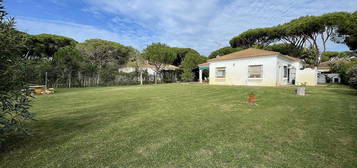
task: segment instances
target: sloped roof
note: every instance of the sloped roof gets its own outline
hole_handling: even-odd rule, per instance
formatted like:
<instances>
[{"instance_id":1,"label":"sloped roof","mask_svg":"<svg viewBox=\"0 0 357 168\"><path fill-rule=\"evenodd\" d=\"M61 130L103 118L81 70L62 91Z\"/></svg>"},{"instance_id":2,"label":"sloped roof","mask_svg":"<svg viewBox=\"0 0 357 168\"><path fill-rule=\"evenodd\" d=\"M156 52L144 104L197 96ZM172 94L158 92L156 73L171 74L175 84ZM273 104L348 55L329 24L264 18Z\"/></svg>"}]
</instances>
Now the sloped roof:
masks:
<instances>
[{"instance_id":1,"label":"sloped roof","mask_svg":"<svg viewBox=\"0 0 357 168\"><path fill-rule=\"evenodd\" d=\"M164 65L160 68L171 69L177 69L179 68L173 65L166 64ZM155 68L155 66L150 64L147 62L145 62L145 63L140 66L140 67L145 68ZM123 67L136 67L136 65L134 63L130 62L129 63L122 66Z\"/></svg>"},{"instance_id":2,"label":"sloped roof","mask_svg":"<svg viewBox=\"0 0 357 168\"><path fill-rule=\"evenodd\" d=\"M321 62L318 67L321 68L330 68L331 62L329 61L325 61L327 62Z\"/></svg>"},{"instance_id":3,"label":"sloped roof","mask_svg":"<svg viewBox=\"0 0 357 168\"><path fill-rule=\"evenodd\" d=\"M234 59L245 58L263 56L267 56L278 55L289 59L295 61L300 61L298 60L300 59L289 56L280 54L282 53L271 51L266 50L251 48L247 48L249 49L246 49L229 54L215 58L208 60L208 62L217 61Z\"/></svg>"},{"instance_id":4,"label":"sloped roof","mask_svg":"<svg viewBox=\"0 0 357 168\"><path fill-rule=\"evenodd\" d=\"M298 58L296 58L291 56L285 55L281 55L281 56L291 60L299 62L300 61L302 61Z\"/></svg>"},{"instance_id":5,"label":"sloped roof","mask_svg":"<svg viewBox=\"0 0 357 168\"><path fill-rule=\"evenodd\" d=\"M209 62L204 62L206 63L198 64L198 66L202 67L209 66Z\"/></svg>"}]
</instances>

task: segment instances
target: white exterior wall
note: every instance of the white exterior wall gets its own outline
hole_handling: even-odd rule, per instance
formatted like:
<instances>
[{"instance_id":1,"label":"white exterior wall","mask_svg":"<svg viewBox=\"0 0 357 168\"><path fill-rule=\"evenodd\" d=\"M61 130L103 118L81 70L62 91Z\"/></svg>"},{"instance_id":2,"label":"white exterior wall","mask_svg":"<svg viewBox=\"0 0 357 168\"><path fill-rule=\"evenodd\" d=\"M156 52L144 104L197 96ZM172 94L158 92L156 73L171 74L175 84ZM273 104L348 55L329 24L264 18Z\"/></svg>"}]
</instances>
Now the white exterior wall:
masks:
<instances>
[{"instance_id":1,"label":"white exterior wall","mask_svg":"<svg viewBox=\"0 0 357 168\"><path fill-rule=\"evenodd\" d=\"M297 80L297 85L305 84L309 86L315 86L317 85L318 77L318 73L316 68L305 68L305 69L297 71L296 82Z\"/></svg>"},{"instance_id":2,"label":"white exterior wall","mask_svg":"<svg viewBox=\"0 0 357 168\"><path fill-rule=\"evenodd\" d=\"M319 70L318 73L318 83L320 84L324 84L329 82L330 83L339 83L341 82L341 78L339 74L337 73L321 73ZM329 81L327 81L327 78L331 80Z\"/></svg>"},{"instance_id":3,"label":"white exterior wall","mask_svg":"<svg viewBox=\"0 0 357 168\"><path fill-rule=\"evenodd\" d=\"M134 67L122 67L124 68L119 68L118 70L119 72L123 72L128 73L135 72L136 68ZM143 68L143 70L148 72L149 75L155 75L155 70L152 68L145 68L147 67Z\"/></svg>"},{"instance_id":4,"label":"white exterior wall","mask_svg":"<svg viewBox=\"0 0 357 168\"><path fill-rule=\"evenodd\" d=\"M226 60L214 62L210 62L209 67L210 70L209 73L210 78L209 83L219 85L241 85L264 86L277 86L277 61L278 59L276 55L272 56L253 57L247 58L243 58L230 60ZM248 79L248 65L263 65L263 74L262 78L258 79ZM216 67L226 67L226 75L224 79L216 78Z\"/></svg>"},{"instance_id":5,"label":"white exterior wall","mask_svg":"<svg viewBox=\"0 0 357 168\"><path fill-rule=\"evenodd\" d=\"M121 72L130 73L135 71L135 68L133 67L122 67L124 68L119 68L118 71Z\"/></svg>"},{"instance_id":6,"label":"white exterior wall","mask_svg":"<svg viewBox=\"0 0 357 168\"><path fill-rule=\"evenodd\" d=\"M301 67L301 63L299 62L294 61L290 59L280 56L278 56L277 59L277 86L286 85L293 82L291 81L296 78L296 74L297 72ZM290 81L288 81L288 77L284 77L284 66L287 66L289 70L290 74L289 73L290 79Z\"/></svg>"},{"instance_id":7,"label":"white exterior wall","mask_svg":"<svg viewBox=\"0 0 357 168\"><path fill-rule=\"evenodd\" d=\"M288 84L287 79L285 78L283 78L283 66L292 65L289 67L295 69L295 76L292 78L295 78L295 85L298 85L305 84L309 86L316 86L317 84L318 77L317 76L317 69L312 69L310 68L300 69L304 67L303 66L300 62L293 61L283 57L278 57L278 69L280 69L278 73L280 77L277 78L281 80L279 83L280 85L284 85Z\"/></svg>"}]
</instances>

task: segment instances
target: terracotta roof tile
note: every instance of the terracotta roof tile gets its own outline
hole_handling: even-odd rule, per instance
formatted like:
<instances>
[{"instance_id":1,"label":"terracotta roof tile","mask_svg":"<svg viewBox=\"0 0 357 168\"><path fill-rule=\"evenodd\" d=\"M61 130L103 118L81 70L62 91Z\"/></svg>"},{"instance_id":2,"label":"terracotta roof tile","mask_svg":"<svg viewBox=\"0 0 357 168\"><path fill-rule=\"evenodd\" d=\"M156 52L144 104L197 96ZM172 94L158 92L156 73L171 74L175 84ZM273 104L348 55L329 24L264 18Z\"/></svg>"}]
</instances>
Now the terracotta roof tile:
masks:
<instances>
[{"instance_id":1,"label":"terracotta roof tile","mask_svg":"<svg viewBox=\"0 0 357 168\"><path fill-rule=\"evenodd\" d=\"M226 60L237 59L241 58L245 58L261 56L266 56L279 55L292 60L297 61L301 61L297 58L291 57L292 56L283 55L278 52L271 51L259 49L251 48L250 48L243 50L239 51L229 54L215 58L208 60L208 62Z\"/></svg>"},{"instance_id":2,"label":"terracotta roof tile","mask_svg":"<svg viewBox=\"0 0 357 168\"><path fill-rule=\"evenodd\" d=\"M302 61L298 58L296 58L291 56L285 55L280 55L288 59L299 62L300 61Z\"/></svg>"},{"instance_id":3,"label":"terracotta roof tile","mask_svg":"<svg viewBox=\"0 0 357 168\"><path fill-rule=\"evenodd\" d=\"M179 68L173 65L166 64L161 68L172 69L177 69ZM144 63L146 64L141 65L141 67L148 68L155 68L155 66L150 64L146 62ZM123 67L136 67L136 65L132 63L129 63L122 66Z\"/></svg>"},{"instance_id":4,"label":"terracotta roof tile","mask_svg":"<svg viewBox=\"0 0 357 168\"><path fill-rule=\"evenodd\" d=\"M209 66L210 63L208 62L204 62L206 63L198 64L198 66Z\"/></svg>"},{"instance_id":5,"label":"terracotta roof tile","mask_svg":"<svg viewBox=\"0 0 357 168\"><path fill-rule=\"evenodd\" d=\"M321 68L330 68L330 65L333 63L331 61L327 61L325 62L321 62L318 67Z\"/></svg>"}]
</instances>

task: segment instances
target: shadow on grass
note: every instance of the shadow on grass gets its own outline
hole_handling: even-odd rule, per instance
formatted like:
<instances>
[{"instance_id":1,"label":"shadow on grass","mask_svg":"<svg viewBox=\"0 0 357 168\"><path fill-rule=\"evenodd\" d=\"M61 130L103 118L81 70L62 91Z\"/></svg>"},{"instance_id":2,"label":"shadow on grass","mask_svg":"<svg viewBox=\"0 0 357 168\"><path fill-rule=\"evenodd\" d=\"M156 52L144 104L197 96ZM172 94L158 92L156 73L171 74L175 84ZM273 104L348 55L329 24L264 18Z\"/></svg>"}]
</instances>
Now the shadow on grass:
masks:
<instances>
[{"instance_id":1,"label":"shadow on grass","mask_svg":"<svg viewBox=\"0 0 357 168\"><path fill-rule=\"evenodd\" d=\"M357 96L357 89L347 89L335 88L331 88L327 90L329 90L329 91L339 94L344 95Z\"/></svg>"},{"instance_id":2,"label":"shadow on grass","mask_svg":"<svg viewBox=\"0 0 357 168\"><path fill-rule=\"evenodd\" d=\"M13 151L25 151L27 154L40 148L50 148L60 146L69 141L77 136L94 133L104 128L113 122L117 122L121 120L124 120L129 117L136 114L136 112L144 108L147 108L146 105L126 101L122 101L121 104L127 106L126 110L110 111L106 111L105 108L109 104L103 104L99 106L96 106L96 109L103 109L103 111L97 111L90 108L84 108L77 112L73 113L64 112L55 116L32 121L28 123L30 130L30 136L20 135L13 136L7 139L0 151L0 160L9 155ZM128 109L133 109L130 112Z\"/></svg>"},{"instance_id":3,"label":"shadow on grass","mask_svg":"<svg viewBox=\"0 0 357 168\"><path fill-rule=\"evenodd\" d=\"M4 144L2 149L0 151L0 156L10 152L14 150L19 150L23 149L27 152L33 151L41 147L49 147L63 144L71 139L76 136L79 132L83 132L94 131L104 126L105 122L95 123L94 120L99 118L97 115L81 115L74 117L57 117L48 119L44 119L31 121L29 136L24 135L22 134L13 136L7 139Z\"/></svg>"}]
</instances>

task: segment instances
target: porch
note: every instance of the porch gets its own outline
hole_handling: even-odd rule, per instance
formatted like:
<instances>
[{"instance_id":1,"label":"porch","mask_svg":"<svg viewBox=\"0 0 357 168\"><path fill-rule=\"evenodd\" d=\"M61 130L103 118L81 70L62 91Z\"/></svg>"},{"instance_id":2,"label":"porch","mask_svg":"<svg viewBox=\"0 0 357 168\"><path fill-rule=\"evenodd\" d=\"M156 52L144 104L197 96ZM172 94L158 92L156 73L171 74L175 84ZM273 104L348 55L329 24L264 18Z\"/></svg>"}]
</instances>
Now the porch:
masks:
<instances>
[{"instance_id":1,"label":"porch","mask_svg":"<svg viewBox=\"0 0 357 168\"><path fill-rule=\"evenodd\" d=\"M209 79L209 62L205 62L207 63L203 63L198 65L199 69L199 82L202 83L204 82L202 81L208 81Z\"/></svg>"}]
</instances>

